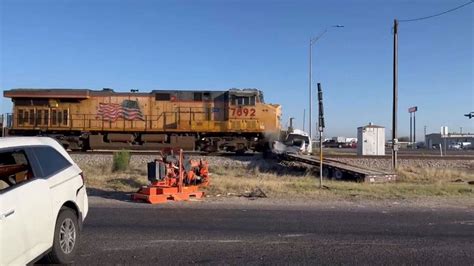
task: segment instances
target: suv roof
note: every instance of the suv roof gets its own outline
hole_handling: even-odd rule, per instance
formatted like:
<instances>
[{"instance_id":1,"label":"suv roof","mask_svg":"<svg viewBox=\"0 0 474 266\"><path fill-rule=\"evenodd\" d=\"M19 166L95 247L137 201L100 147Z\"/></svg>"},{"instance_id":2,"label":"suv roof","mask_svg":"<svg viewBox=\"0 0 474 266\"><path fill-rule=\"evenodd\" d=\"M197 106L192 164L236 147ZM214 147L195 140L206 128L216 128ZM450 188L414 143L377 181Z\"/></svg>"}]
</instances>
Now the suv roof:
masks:
<instances>
[{"instance_id":1,"label":"suv roof","mask_svg":"<svg viewBox=\"0 0 474 266\"><path fill-rule=\"evenodd\" d=\"M48 137L0 137L0 149L9 148L19 147L38 146L49 146L55 149L69 161L73 164L75 164L69 155L64 149L59 142L52 138Z\"/></svg>"},{"instance_id":2,"label":"suv roof","mask_svg":"<svg viewBox=\"0 0 474 266\"><path fill-rule=\"evenodd\" d=\"M54 139L47 137L4 137L0 138L0 148L3 148L21 146L36 145L40 145L57 146L54 144L59 144Z\"/></svg>"}]
</instances>

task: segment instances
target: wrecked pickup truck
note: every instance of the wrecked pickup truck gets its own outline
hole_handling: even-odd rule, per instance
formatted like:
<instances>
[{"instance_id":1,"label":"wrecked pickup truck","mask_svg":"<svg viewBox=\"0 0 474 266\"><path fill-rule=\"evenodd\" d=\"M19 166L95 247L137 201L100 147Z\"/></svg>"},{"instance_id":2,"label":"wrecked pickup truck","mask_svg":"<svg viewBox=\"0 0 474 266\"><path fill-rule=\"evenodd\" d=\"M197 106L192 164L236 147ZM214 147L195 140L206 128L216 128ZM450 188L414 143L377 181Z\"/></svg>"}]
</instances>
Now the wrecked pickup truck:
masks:
<instances>
[{"instance_id":1,"label":"wrecked pickup truck","mask_svg":"<svg viewBox=\"0 0 474 266\"><path fill-rule=\"evenodd\" d=\"M274 141L272 147L273 153L280 154L284 153L297 154L312 154L312 146L311 139L308 133L298 129L294 129L286 135L286 138L282 141Z\"/></svg>"}]
</instances>

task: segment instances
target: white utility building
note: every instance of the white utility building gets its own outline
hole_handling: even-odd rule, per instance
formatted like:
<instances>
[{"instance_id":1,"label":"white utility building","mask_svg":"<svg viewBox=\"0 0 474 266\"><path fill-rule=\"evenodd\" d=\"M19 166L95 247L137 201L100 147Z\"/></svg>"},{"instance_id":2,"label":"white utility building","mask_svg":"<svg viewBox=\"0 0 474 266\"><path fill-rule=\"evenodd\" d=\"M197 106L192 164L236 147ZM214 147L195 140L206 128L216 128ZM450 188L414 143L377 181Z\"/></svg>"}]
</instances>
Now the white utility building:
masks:
<instances>
[{"instance_id":1,"label":"white utility building","mask_svg":"<svg viewBox=\"0 0 474 266\"><path fill-rule=\"evenodd\" d=\"M363 126L358 128L357 143L357 155L361 156L362 155L385 155L385 128L381 126L376 126L369 122L369 125Z\"/></svg>"}]
</instances>

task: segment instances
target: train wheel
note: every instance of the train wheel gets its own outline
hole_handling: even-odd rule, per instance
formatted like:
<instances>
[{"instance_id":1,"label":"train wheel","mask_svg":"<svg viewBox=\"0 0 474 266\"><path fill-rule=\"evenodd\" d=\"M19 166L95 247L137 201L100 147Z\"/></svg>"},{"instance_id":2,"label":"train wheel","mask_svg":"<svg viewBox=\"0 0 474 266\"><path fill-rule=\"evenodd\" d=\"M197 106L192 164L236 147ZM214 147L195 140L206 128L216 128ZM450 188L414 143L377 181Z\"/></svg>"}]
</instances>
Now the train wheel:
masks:
<instances>
[{"instance_id":1,"label":"train wheel","mask_svg":"<svg viewBox=\"0 0 474 266\"><path fill-rule=\"evenodd\" d=\"M240 149L235 151L236 155L244 155L246 151L245 149Z\"/></svg>"},{"instance_id":2,"label":"train wheel","mask_svg":"<svg viewBox=\"0 0 474 266\"><path fill-rule=\"evenodd\" d=\"M243 155L247 150L247 146L243 143L238 143L235 148L235 150L234 150L237 155Z\"/></svg>"}]
</instances>

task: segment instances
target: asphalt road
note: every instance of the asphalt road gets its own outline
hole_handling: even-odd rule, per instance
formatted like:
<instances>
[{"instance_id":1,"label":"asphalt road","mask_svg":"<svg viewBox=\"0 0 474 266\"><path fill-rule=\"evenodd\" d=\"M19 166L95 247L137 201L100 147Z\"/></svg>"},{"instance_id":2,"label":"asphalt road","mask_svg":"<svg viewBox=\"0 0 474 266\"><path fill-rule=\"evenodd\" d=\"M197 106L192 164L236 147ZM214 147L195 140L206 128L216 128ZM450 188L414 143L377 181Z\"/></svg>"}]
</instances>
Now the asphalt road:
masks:
<instances>
[{"instance_id":1,"label":"asphalt road","mask_svg":"<svg viewBox=\"0 0 474 266\"><path fill-rule=\"evenodd\" d=\"M474 265L474 212L466 209L431 209L411 208L407 210L400 208L307 207L267 206L258 207L217 205L213 206L200 203L190 203L186 205L171 204L158 206L130 203L91 206L89 215L86 221L76 260L78 264L156 264L160 265L193 264L352 264L362 265L385 264ZM199 205L197 209L191 208L193 204Z\"/></svg>"}]
</instances>

